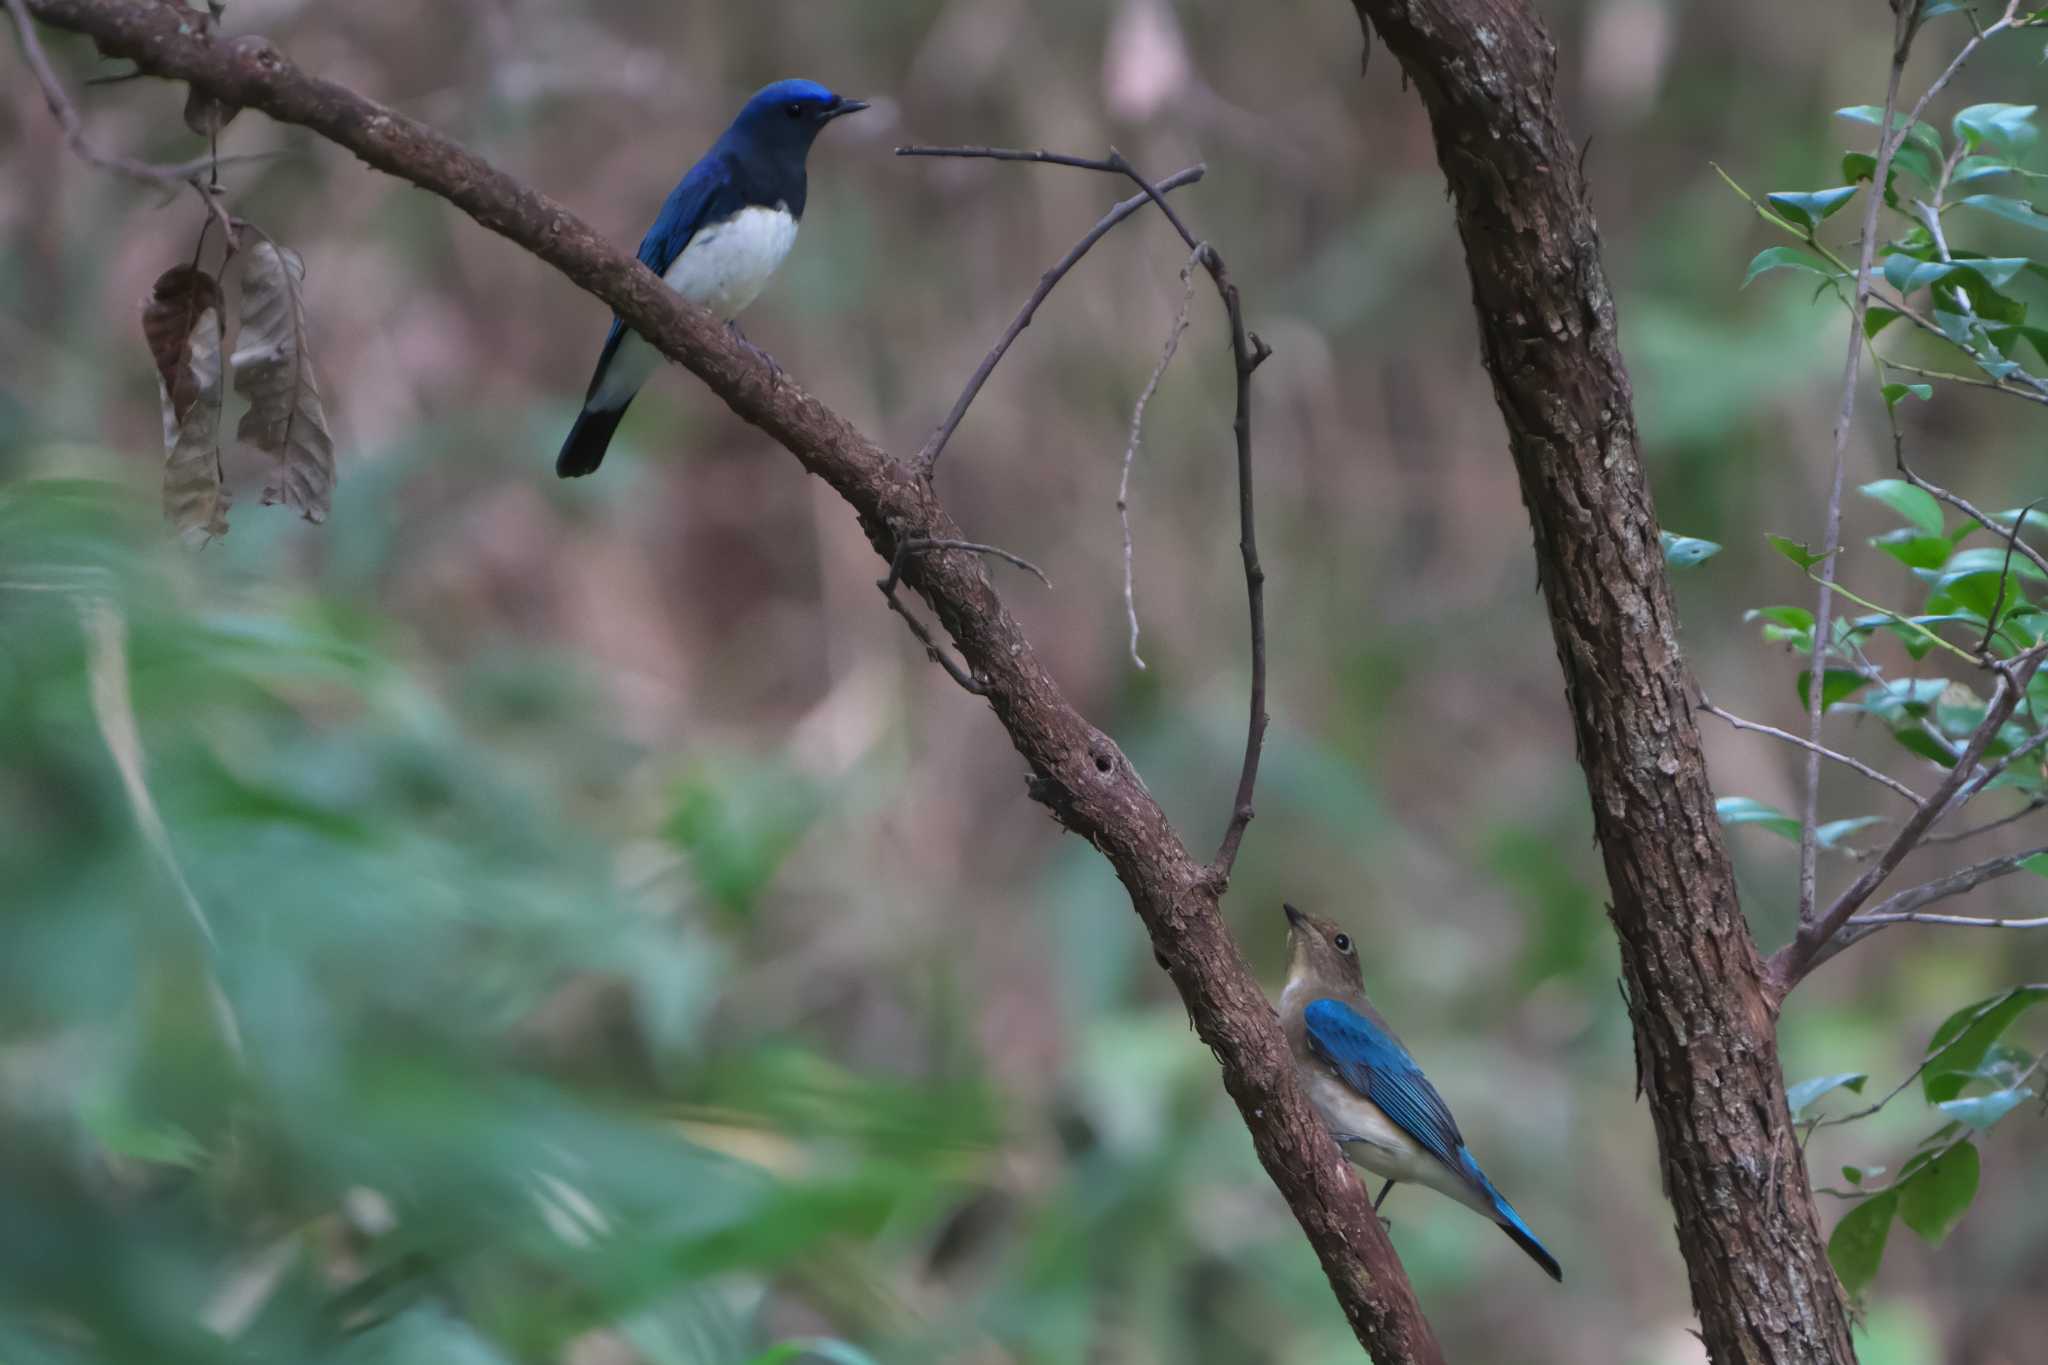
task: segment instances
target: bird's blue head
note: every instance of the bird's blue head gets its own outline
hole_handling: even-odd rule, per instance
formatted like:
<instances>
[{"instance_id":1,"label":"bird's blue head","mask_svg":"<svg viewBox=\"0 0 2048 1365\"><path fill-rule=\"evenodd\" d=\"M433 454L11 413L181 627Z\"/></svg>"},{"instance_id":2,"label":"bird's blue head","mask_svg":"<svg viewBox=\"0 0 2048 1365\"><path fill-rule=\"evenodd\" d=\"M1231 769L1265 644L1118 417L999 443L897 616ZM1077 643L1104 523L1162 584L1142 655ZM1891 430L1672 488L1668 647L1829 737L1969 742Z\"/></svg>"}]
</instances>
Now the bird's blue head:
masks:
<instances>
[{"instance_id":1,"label":"bird's blue head","mask_svg":"<svg viewBox=\"0 0 2048 1365\"><path fill-rule=\"evenodd\" d=\"M741 110L728 133L729 138L742 139L756 150L796 155L800 160L822 128L837 118L868 108L867 102L840 96L821 84L800 78L773 82L755 93Z\"/></svg>"}]
</instances>

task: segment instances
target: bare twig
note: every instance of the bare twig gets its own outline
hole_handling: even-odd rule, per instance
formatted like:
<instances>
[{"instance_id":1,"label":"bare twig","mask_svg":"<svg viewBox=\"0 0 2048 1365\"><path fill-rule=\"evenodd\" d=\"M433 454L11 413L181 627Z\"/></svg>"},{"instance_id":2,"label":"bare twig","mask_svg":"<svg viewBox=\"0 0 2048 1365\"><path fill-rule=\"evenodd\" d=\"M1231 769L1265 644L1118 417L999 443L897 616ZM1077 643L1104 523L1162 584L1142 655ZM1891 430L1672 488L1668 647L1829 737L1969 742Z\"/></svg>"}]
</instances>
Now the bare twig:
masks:
<instances>
[{"instance_id":1,"label":"bare twig","mask_svg":"<svg viewBox=\"0 0 2048 1365\"><path fill-rule=\"evenodd\" d=\"M1218 252L1196 237L1165 199L1167 185L1150 182L1114 147L1106 159L1084 158L1045 151L971 146L908 146L896 148L898 155L982 159L1044 163L1122 175L1136 183L1159 208L1212 279L1228 313L1236 378L1236 412L1233 424L1237 454L1240 519L1240 548L1245 570L1252 646L1250 711L1244 757L1229 821L1209 874L1218 886L1226 885L1245 830L1253 816L1252 800L1268 719L1265 709L1266 657L1263 594L1264 574L1258 558L1254 522L1249 380L1253 372L1271 353L1270 346L1245 329L1239 295ZM1007 338L990 356L955 410L960 413L1007 343ZM1030 311L1058 279L1050 273L1012 330L1019 332ZM950 427L942 427L933 439L940 448ZM919 467L928 474L927 456L920 454Z\"/></svg>"},{"instance_id":2,"label":"bare twig","mask_svg":"<svg viewBox=\"0 0 2048 1365\"><path fill-rule=\"evenodd\" d=\"M45 53L24 0L4 0L20 39L26 61L37 81L49 109L74 153L87 163L142 183L174 190L190 183L204 192L202 173L209 172L214 159L208 156L183 163L161 165L103 152L87 138L82 120Z\"/></svg>"},{"instance_id":3,"label":"bare twig","mask_svg":"<svg viewBox=\"0 0 2048 1365\"><path fill-rule=\"evenodd\" d=\"M1028 299L970 377L942 424L936 429L915 458L914 464L920 476L929 479L941 454L969 408L1011 345L1032 321L1036 311L1048 295L1100 239L1120 223L1143 207L1153 196L1142 193L1118 203L1052 267L1044 273ZM1159 184L1161 194L1201 179L1207 169L1200 164L1180 170ZM981 154L991 149L959 149L906 147L897 149L899 155L920 156ZM1079 159L1057 160L1049 153L995 159L1050 160L1057 164L1071 164ZM1090 169L1108 169L1094 162L1081 162Z\"/></svg>"},{"instance_id":4,"label":"bare twig","mask_svg":"<svg viewBox=\"0 0 2048 1365\"><path fill-rule=\"evenodd\" d=\"M1108 158L1089 158L1038 150L998 148L983 146L914 146L896 147L898 156L982 159L1049 164L1124 176L1146 190L1192 251L1198 241L1178 215L1164 200L1162 191L1168 187L1166 181L1155 185L1147 183L1113 147Z\"/></svg>"},{"instance_id":5,"label":"bare twig","mask_svg":"<svg viewBox=\"0 0 2048 1365\"><path fill-rule=\"evenodd\" d=\"M938 550L958 550L996 557L1033 574L1047 587L1051 586L1049 579L1039 567L1020 556L996 546L959 539L917 538L899 538L887 575L876 583L891 610L900 616L925 649L927 656L942 667L954 681L972 695L988 696L988 683L970 669L955 662L902 601L896 591L906 564L913 556Z\"/></svg>"},{"instance_id":6,"label":"bare twig","mask_svg":"<svg viewBox=\"0 0 2048 1365\"><path fill-rule=\"evenodd\" d=\"M1929 834L1922 841L1923 845L1931 845L1963 842L2014 824L2048 805L2048 797L2035 796L2018 810L1962 831L1942 834ZM2048 730L2035 735L2033 742L2048 741Z\"/></svg>"},{"instance_id":7,"label":"bare twig","mask_svg":"<svg viewBox=\"0 0 2048 1365\"><path fill-rule=\"evenodd\" d=\"M1997 380L1928 369L1885 357L1881 360L1885 367L1923 378L1949 383L1992 390L2038 404L2048 405L2048 394L2031 388L2014 384L2010 379Z\"/></svg>"},{"instance_id":8,"label":"bare twig","mask_svg":"<svg viewBox=\"0 0 2048 1365\"><path fill-rule=\"evenodd\" d=\"M1838 1187L1817 1187L1815 1192L1845 1199L1862 1199L1894 1190L1909 1176L1903 1170L1883 1184L1844 1190ZM1939 1146L1926 1152L1928 1162L1937 1162L1958 1146L1976 1141L1980 1135L1977 1130L1967 1125L1952 1125L1960 1130ZM2026 1069L2013 1079L2010 1086L2017 1088L2029 1080L2048 1063L2048 1058L2037 1057Z\"/></svg>"},{"instance_id":9,"label":"bare twig","mask_svg":"<svg viewBox=\"0 0 2048 1365\"><path fill-rule=\"evenodd\" d=\"M1802 933L1813 923L1817 902L1817 868L1821 758L1819 751L1823 722L1825 665L1832 636L1832 608L1838 555L1847 447L1859 377L1864 318L1868 306L1882 192L1894 153L1904 138L1892 130L1903 73L1910 51L1917 6L1898 8L1895 24L1895 42L1872 179L1861 227L1859 260L1833 439L1833 461L1825 520L1808 676L1807 733L1809 748L1805 766L1798 883L1798 919Z\"/></svg>"},{"instance_id":10,"label":"bare twig","mask_svg":"<svg viewBox=\"0 0 2048 1365\"><path fill-rule=\"evenodd\" d=\"M1699 709L1726 722L1736 729L1755 732L1775 738L1850 768L1896 793L1917 806L1921 798L1912 788L1853 757L1815 744L1801 737L1769 725L1751 721L1715 706L1702 692Z\"/></svg>"},{"instance_id":11,"label":"bare twig","mask_svg":"<svg viewBox=\"0 0 2048 1365\"><path fill-rule=\"evenodd\" d=\"M1200 252L1198 248L1180 272L1183 288L1181 300L1160 357L1134 405L1116 500L1123 540L1123 592L1129 631L1129 654L1134 665L1141 670L1147 667L1138 650L1140 631L1135 602L1134 579L1134 547L1129 514L1129 489L1131 472L1141 439L1144 412L1171 361L1188 326L1194 288L1194 272L1199 262Z\"/></svg>"},{"instance_id":12,"label":"bare twig","mask_svg":"<svg viewBox=\"0 0 2048 1365\"><path fill-rule=\"evenodd\" d=\"M1802 923L1792 942L1773 955L1770 964L1772 982L1780 1000L1823 959L1821 953L1936 821L1948 812L1974 776L1983 751L2010 716L2048 653L2048 646L2039 646L2015 660L1996 663L1997 681L1985 713L1956 762L1936 788L1921 803L1874 862L1829 907L1825 914Z\"/></svg>"}]
</instances>

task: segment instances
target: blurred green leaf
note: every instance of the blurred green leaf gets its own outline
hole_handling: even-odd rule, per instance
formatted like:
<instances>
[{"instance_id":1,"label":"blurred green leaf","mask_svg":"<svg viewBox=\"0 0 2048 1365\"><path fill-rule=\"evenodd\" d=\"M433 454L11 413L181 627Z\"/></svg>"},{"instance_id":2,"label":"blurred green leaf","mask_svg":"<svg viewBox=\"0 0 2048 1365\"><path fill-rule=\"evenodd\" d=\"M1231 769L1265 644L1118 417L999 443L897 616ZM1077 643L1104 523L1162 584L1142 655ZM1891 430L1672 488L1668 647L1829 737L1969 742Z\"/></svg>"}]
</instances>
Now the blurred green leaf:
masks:
<instances>
[{"instance_id":1,"label":"blurred green leaf","mask_svg":"<svg viewBox=\"0 0 2048 1365\"><path fill-rule=\"evenodd\" d=\"M1980 1161L1975 1145L1965 1141L1928 1160L1899 1183L1898 1218L1930 1245L1939 1246L1965 1214L1979 1189Z\"/></svg>"},{"instance_id":2,"label":"blurred green leaf","mask_svg":"<svg viewBox=\"0 0 2048 1365\"><path fill-rule=\"evenodd\" d=\"M1940 1101L1936 1107L1951 1119L1965 1124L1980 1131L1988 1129L2035 1093L2030 1087L2005 1089L1983 1096Z\"/></svg>"},{"instance_id":3,"label":"blurred green leaf","mask_svg":"<svg viewBox=\"0 0 2048 1365\"><path fill-rule=\"evenodd\" d=\"M1874 304L1866 307L1864 322L1864 333L1867 338L1874 338L1893 322L1903 315L1896 310Z\"/></svg>"},{"instance_id":4,"label":"blurred green leaf","mask_svg":"<svg viewBox=\"0 0 2048 1365\"><path fill-rule=\"evenodd\" d=\"M1923 1091L1928 1102L1937 1103L1955 1098L1963 1086L1940 1074L1975 1071L2012 1023L2027 1011L2048 998L2048 985L2026 984L1955 1011L1936 1031L1929 1043L1929 1060L1923 1071Z\"/></svg>"},{"instance_id":5,"label":"blurred green leaf","mask_svg":"<svg viewBox=\"0 0 2048 1365\"><path fill-rule=\"evenodd\" d=\"M1963 197L1957 201L1961 205L1973 207L2037 231L2048 231L2048 217L2035 208L2030 201L1988 193L1979 193Z\"/></svg>"},{"instance_id":6,"label":"blurred green leaf","mask_svg":"<svg viewBox=\"0 0 2048 1365\"><path fill-rule=\"evenodd\" d=\"M2033 122L2036 106L2001 103L1982 103L1959 110L1952 118L1952 131L1973 152L1986 142L2010 150L2026 147L2034 141L2036 132Z\"/></svg>"},{"instance_id":7,"label":"blurred green leaf","mask_svg":"<svg viewBox=\"0 0 2048 1365\"><path fill-rule=\"evenodd\" d=\"M1795 841L1801 837L1801 825L1797 819L1752 798L1742 797L1724 797L1716 801L1717 816L1724 825L1757 824L1782 837Z\"/></svg>"},{"instance_id":8,"label":"blurred green leaf","mask_svg":"<svg viewBox=\"0 0 2048 1365\"><path fill-rule=\"evenodd\" d=\"M1915 121L1907 135L1905 145L1919 145L1935 157L1944 155L1941 134L1925 121ZM1843 108L1836 111L1836 116L1875 127L1882 126L1885 111L1880 107L1866 105ZM1892 125L1895 130L1904 124L1903 115L1895 112Z\"/></svg>"},{"instance_id":9,"label":"blurred green leaf","mask_svg":"<svg viewBox=\"0 0 2048 1365\"><path fill-rule=\"evenodd\" d=\"M1785 244L1762 249L1751 261L1742 282L1743 288L1760 275L1776 269L1794 269L1826 278L1835 278L1839 274L1828 263L1806 251Z\"/></svg>"},{"instance_id":10,"label":"blurred green leaf","mask_svg":"<svg viewBox=\"0 0 2048 1365\"><path fill-rule=\"evenodd\" d=\"M1909 395L1917 397L1924 401L1931 399L1932 386L1924 383L1907 384L1895 383L1888 383L1882 386L1881 394L1888 406L1895 406L1903 398Z\"/></svg>"},{"instance_id":11,"label":"blurred green leaf","mask_svg":"<svg viewBox=\"0 0 2048 1365\"><path fill-rule=\"evenodd\" d=\"M1838 1089L1845 1089L1859 1094L1868 1080L1868 1073L1837 1073L1813 1078L1789 1087L1787 1091L1788 1108L1795 1119L1817 1100Z\"/></svg>"},{"instance_id":12,"label":"blurred green leaf","mask_svg":"<svg viewBox=\"0 0 2048 1365\"><path fill-rule=\"evenodd\" d=\"M1868 685L1868 680L1853 669L1824 669L1821 696L1823 712L1847 700ZM1811 705L1811 675L1809 670L1800 670L1796 680L1796 695L1802 709Z\"/></svg>"},{"instance_id":13,"label":"blurred green leaf","mask_svg":"<svg viewBox=\"0 0 2048 1365\"><path fill-rule=\"evenodd\" d=\"M1882 503L1903 517L1924 535L1938 536L1943 533L1944 515L1940 504L1931 494L1902 480L1882 479L1861 486L1858 492ZM1927 389L1925 385L1901 386L1915 391Z\"/></svg>"},{"instance_id":14,"label":"blurred green leaf","mask_svg":"<svg viewBox=\"0 0 2048 1365\"><path fill-rule=\"evenodd\" d=\"M1829 1258L1846 1291L1855 1299L1873 1282L1880 1267L1898 1199L1896 1192L1887 1191L1866 1200L1852 1208L1838 1224L1829 1240L1828 1249Z\"/></svg>"},{"instance_id":15,"label":"blurred green leaf","mask_svg":"<svg viewBox=\"0 0 2048 1365\"><path fill-rule=\"evenodd\" d=\"M1723 547L1718 543L1694 537L1673 534L1668 531L1662 531L1659 535L1666 563L1674 567L1691 567L1720 552Z\"/></svg>"},{"instance_id":16,"label":"blurred green leaf","mask_svg":"<svg viewBox=\"0 0 2048 1365\"><path fill-rule=\"evenodd\" d=\"M705 891L726 909L747 916L823 809L823 794L814 782L783 764L771 761L703 766L682 779L673 789L671 813L662 833L690 855L692 870Z\"/></svg>"},{"instance_id":17,"label":"blurred green leaf","mask_svg":"<svg viewBox=\"0 0 2048 1365\"><path fill-rule=\"evenodd\" d=\"M1767 201L1790 221L1808 228L1813 228L1846 205L1855 195L1859 187L1854 184L1830 189L1808 192L1778 192L1766 194Z\"/></svg>"},{"instance_id":18,"label":"blurred green leaf","mask_svg":"<svg viewBox=\"0 0 2048 1365\"><path fill-rule=\"evenodd\" d=\"M1909 527L1894 530L1873 538L1870 544L1911 568L1937 570L1945 566L1953 551L1953 543L1944 535L1925 535Z\"/></svg>"},{"instance_id":19,"label":"blurred green leaf","mask_svg":"<svg viewBox=\"0 0 2048 1365\"><path fill-rule=\"evenodd\" d=\"M1883 271L1887 282L1902 293L1911 293L1959 275L1976 275L1995 288L2004 286L2030 263L2026 258L1983 258L1964 261L1921 261L1907 255L1894 253L1884 260Z\"/></svg>"},{"instance_id":20,"label":"blurred green leaf","mask_svg":"<svg viewBox=\"0 0 2048 1365\"><path fill-rule=\"evenodd\" d=\"M1827 558L1827 552L1815 553L1804 544L1779 535L1767 533L1767 539L1773 548L1804 570L1809 569Z\"/></svg>"},{"instance_id":21,"label":"blurred green leaf","mask_svg":"<svg viewBox=\"0 0 2048 1365\"><path fill-rule=\"evenodd\" d=\"M1871 826L1884 823L1883 816L1861 816L1840 819L1820 824L1815 831L1818 845L1824 848L1834 848L1840 846L1842 840Z\"/></svg>"},{"instance_id":22,"label":"blurred green leaf","mask_svg":"<svg viewBox=\"0 0 2048 1365\"><path fill-rule=\"evenodd\" d=\"M827 1338L803 1338L780 1343L752 1358L751 1365L785 1365L813 1358L835 1365L876 1365L871 1356L843 1341Z\"/></svg>"}]
</instances>

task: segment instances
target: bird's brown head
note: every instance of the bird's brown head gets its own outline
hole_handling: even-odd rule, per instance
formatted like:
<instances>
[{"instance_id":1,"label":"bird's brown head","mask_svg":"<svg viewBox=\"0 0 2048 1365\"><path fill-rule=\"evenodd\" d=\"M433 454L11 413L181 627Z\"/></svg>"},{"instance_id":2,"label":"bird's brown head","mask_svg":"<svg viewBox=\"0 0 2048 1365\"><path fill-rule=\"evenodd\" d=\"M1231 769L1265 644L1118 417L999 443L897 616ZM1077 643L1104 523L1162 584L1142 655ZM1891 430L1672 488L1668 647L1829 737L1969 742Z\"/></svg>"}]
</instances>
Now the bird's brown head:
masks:
<instances>
[{"instance_id":1,"label":"bird's brown head","mask_svg":"<svg viewBox=\"0 0 2048 1365\"><path fill-rule=\"evenodd\" d=\"M1288 984L1304 983L1323 995L1340 996L1362 993L1363 985L1357 947L1350 935L1336 923L1300 910L1289 904L1282 906L1288 921Z\"/></svg>"}]
</instances>

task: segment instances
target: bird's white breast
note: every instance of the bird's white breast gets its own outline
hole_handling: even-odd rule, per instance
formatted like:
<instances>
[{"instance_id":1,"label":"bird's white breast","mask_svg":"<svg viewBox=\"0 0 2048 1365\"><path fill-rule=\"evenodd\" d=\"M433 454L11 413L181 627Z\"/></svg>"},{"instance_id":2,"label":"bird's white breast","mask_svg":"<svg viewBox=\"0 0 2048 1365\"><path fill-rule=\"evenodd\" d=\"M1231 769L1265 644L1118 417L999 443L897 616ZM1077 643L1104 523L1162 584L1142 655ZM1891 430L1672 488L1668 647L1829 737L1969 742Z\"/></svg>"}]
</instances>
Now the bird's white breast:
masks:
<instances>
[{"instance_id":1,"label":"bird's white breast","mask_svg":"<svg viewBox=\"0 0 2048 1365\"><path fill-rule=\"evenodd\" d=\"M1346 1156L1355 1164L1383 1178L1420 1184L1437 1190L1492 1218L1484 1197L1390 1120L1379 1107L1327 1072L1318 1070L1307 1079L1308 1098L1343 1144Z\"/></svg>"},{"instance_id":2,"label":"bird's white breast","mask_svg":"<svg viewBox=\"0 0 2048 1365\"><path fill-rule=\"evenodd\" d=\"M699 229L663 276L666 283L684 297L709 308L723 319L732 320L755 299L790 251L797 234L798 220L783 207L746 207L726 221Z\"/></svg>"}]
</instances>

